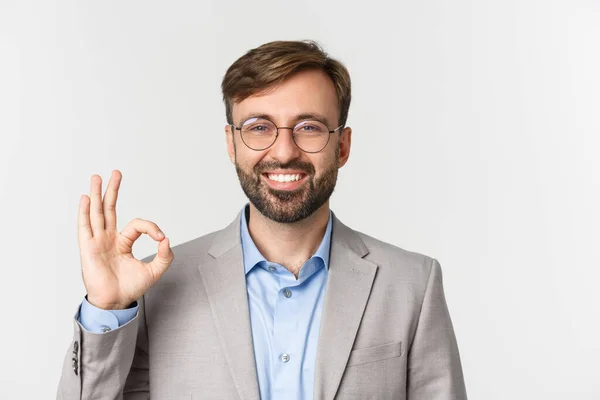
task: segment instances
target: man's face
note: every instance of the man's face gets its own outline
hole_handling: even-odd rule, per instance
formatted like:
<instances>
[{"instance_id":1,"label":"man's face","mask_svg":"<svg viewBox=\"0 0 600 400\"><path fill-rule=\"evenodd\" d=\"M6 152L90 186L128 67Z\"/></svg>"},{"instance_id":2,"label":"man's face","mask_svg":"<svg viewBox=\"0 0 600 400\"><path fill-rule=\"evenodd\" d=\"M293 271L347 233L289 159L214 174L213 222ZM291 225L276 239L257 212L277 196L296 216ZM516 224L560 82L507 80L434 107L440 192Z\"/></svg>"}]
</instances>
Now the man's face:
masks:
<instances>
[{"instance_id":1,"label":"man's face","mask_svg":"<svg viewBox=\"0 0 600 400\"><path fill-rule=\"evenodd\" d=\"M347 128L332 134L326 147L318 153L307 153L299 149L294 143L291 129L281 129L275 143L266 150L256 151L249 148L242 142L239 131L231 132L231 127L227 126L226 131L229 155L235 166L243 190L251 202L261 214L274 221L282 223L293 223L308 217L328 201L336 184L338 169L346 163L349 154L351 129ZM281 127L293 127L301 120L300 116L308 114L318 115L324 119L330 131L338 127L339 109L335 90L332 80L321 70L309 70L297 73L272 90L263 94L252 96L232 106L233 124L238 127L249 118L257 114L267 115L272 122ZM280 182L282 174L286 182ZM293 175L286 179L285 175Z\"/></svg>"}]
</instances>

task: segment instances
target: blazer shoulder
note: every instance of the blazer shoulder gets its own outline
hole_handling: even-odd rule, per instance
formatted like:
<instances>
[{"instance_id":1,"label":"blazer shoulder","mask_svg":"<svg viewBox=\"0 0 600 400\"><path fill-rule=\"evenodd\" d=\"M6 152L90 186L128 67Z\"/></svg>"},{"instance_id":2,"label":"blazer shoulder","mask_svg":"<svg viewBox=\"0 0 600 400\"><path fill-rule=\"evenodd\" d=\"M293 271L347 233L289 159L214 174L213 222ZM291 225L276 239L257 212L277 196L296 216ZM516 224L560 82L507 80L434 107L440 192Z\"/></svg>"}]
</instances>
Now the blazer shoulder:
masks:
<instances>
[{"instance_id":1,"label":"blazer shoulder","mask_svg":"<svg viewBox=\"0 0 600 400\"><path fill-rule=\"evenodd\" d=\"M214 231L178 244L174 246L171 246L174 256L173 264L178 265L186 264L191 259L202 261L203 258L209 259L210 257L208 250L221 230ZM142 261L147 262L151 261L157 254L156 252L144 257Z\"/></svg>"},{"instance_id":2,"label":"blazer shoulder","mask_svg":"<svg viewBox=\"0 0 600 400\"><path fill-rule=\"evenodd\" d=\"M171 247L175 255L186 256L198 256L202 254L207 254L210 247L219 234L223 230L217 230L219 231L214 231Z\"/></svg>"},{"instance_id":3,"label":"blazer shoulder","mask_svg":"<svg viewBox=\"0 0 600 400\"><path fill-rule=\"evenodd\" d=\"M360 231L355 231L368 249L368 253L364 258L378 265L380 271L378 273L396 277L410 278L411 281L427 282L432 268L437 261L434 257L418 252L409 250L393 244L381 240Z\"/></svg>"}]
</instances>

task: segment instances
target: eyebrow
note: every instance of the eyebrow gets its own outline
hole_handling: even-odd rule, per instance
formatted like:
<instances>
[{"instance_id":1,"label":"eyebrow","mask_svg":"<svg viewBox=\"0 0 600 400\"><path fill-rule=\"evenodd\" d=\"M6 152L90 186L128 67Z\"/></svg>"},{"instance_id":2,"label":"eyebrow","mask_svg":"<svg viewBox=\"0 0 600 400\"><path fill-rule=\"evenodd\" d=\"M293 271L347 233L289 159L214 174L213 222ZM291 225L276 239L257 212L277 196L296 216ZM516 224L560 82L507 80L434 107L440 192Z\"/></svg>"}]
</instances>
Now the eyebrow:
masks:
<instances>
[{"instance_id":1,"label":"eyebrow","mask_svg":"<svg viewBox=\"0 0 600 400\"><path fill-rule=\"evenodd\" d=\"M323 123L330 128L329 120L323 115L318 113L303 113L295 116L292 120L294 124L298 123L299 121L308 120L315 120ZM274 122L274 118L271 115L263 113L251 113L246 116L241 120L241 124L252 118L267 119Z\"/></svg>"}]
</instances>

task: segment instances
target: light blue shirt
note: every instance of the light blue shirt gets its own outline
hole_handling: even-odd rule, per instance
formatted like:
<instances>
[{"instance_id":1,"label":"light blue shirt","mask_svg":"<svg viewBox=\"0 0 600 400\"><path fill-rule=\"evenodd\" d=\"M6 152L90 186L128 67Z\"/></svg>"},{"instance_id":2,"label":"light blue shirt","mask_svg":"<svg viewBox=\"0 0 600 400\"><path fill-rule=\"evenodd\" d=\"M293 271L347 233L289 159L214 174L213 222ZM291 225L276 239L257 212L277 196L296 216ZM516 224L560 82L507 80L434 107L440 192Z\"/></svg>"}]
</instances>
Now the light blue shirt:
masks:
<instances>
[{"instance_id":1,"label":"light blue shirt","mask_svg":"<svg viewBox=\"0 0 600 400\"><path fill-rule=\"evenodd\" d=\"M314 255L304 263L299 272L298 279L282 265L267 261L256 247L249 234L245 218L241 217L241 233L252 333L261 399L312 399L313 394L316 352L328 270L332 222L331 214L322 242Z\"/></svg>"},{"instance_id":2,"label":"light blue shirt","mask_svg":"<svg viewBox=\"0 0 600 400\"><path fill-rule=\"evenodd\" d=\"M106 310L98 308L89 303L86 298L84 298L79 311L79 322L86 330L95 333L103 333L117 328L123 325L133 319L137 313L139 307L136 302L134 307L122 310Z\"/></svg>"},{"instance_id":3,"label":"light blue shirt","mask_svg":"<svg viewBox=\"0 0 600 400\"><path fill-rule=\"evenodd\" d=\"M325 234L315 254L302 265L297 281L292 273L280 264L267 261L256 247L249 233L246 218L249 206L245 206L240 225L240 232L248 297L250 320L260 395L262 399L294 399L305 400L313 398L316 352L328 271L332 224L331 211ZM138 306L125 310L104 310L94 307L84 299L80 310L79 321L86 330L98 333L119 327L133 318L137 312Z\"/></svg>"}]
</instances>

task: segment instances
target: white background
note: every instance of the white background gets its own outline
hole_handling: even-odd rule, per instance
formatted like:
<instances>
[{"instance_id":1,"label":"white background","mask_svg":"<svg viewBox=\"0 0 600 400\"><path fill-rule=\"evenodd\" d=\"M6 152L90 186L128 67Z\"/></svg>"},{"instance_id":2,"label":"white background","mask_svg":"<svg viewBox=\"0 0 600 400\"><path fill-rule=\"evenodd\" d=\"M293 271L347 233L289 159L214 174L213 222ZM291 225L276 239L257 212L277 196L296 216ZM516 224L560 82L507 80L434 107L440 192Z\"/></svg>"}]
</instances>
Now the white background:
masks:
<instances>
[{"instance_id":1,"label":"white background","mask_svg":"<svg viewBox=\"0 0 600 400\"><path fill-rule=\"evenodd\" d=\"M246 201L226 152L220 82L227 67L248 49L276 39L315 39L349 68L353 81L353 98L348 123L354 130L350 161L341 173L331 206L341 220L352 227L399 246L440 259L443 270L446 295L459 344L470 399L600 399L600 264L599 260L600 190L600 2L591 0L355 1L70 1L0 1L0 299L2 306L0 345L0 399L53 399L64 355L72 337L72 317L83 296L76 225L79 195L89 192L90 176L97 172L107 182L113 168L124 174L118 205L119 229L135 216L156 221L175 245L227 225ZM138 259L157 251L153 241L144 236L133 250Z\"/></svg>"}]
</instances>

